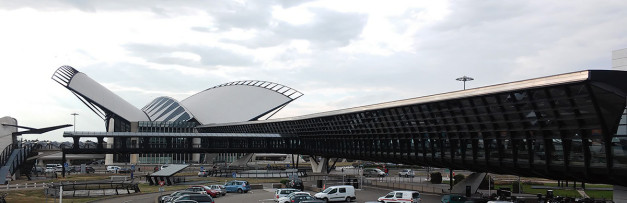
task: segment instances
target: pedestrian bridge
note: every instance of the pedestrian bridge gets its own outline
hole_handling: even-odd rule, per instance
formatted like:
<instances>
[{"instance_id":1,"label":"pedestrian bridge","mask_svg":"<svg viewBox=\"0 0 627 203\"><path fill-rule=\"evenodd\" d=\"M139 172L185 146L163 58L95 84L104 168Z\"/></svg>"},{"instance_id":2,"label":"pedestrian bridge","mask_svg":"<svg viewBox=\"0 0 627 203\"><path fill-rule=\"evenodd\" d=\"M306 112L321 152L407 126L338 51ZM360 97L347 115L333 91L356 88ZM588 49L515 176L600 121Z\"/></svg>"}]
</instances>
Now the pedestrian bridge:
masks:
<instances>
[{"instance_id":1,"label":"pedestrian bridge","mask_svg":"<svg viewBox=\"0 0 627 203\"><path fill-rule=\"evenodd\" d=\"M63 137L73 137L75 143L86 137L97 137L98 145L93 149L80 148L76 143L71 149L63 149L64 153L214 153L223 152L300 154L333 158L344 158L440 167L485 172L619 185L627 186L627 137L627 117L625 113L627 90L627 72L617 71L592 70L571 73L391 102L289 118L197 126L198 133L65 132ZM122 141L108 147L103 143L104 137L117 137ZM166 143L154 144L149 140L154 137L165 137Z\"/></svg>"}]
</instances>

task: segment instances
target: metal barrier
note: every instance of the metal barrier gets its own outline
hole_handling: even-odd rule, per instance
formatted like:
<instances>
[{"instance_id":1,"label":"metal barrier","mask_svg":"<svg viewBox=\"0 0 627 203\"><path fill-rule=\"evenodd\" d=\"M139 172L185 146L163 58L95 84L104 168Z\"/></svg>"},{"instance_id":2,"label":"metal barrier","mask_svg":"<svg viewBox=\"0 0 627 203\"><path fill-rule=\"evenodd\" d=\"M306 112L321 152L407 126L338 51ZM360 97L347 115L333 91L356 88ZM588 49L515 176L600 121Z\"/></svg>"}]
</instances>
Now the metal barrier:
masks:
<instances>
[{"instance_id":1,"label":"metal barrier","mask_svg":"<svg viewBox=\"0 0 627 203\"><path fill-rule=\"evenodd\" d=\"M46 196L57 197L59 194L62 185L63 191L63 196L70 194L74 197L78 196L83 197L97 196L114 195L112 194L119 195L120 191L126 191L127 194L131 194L132 190L134 194L140 192L138 184L132 181L130 182L97 181L90 182L72 183L67 182L55 183L48 184L44 191Z\"/></svg>"}]
</instances>

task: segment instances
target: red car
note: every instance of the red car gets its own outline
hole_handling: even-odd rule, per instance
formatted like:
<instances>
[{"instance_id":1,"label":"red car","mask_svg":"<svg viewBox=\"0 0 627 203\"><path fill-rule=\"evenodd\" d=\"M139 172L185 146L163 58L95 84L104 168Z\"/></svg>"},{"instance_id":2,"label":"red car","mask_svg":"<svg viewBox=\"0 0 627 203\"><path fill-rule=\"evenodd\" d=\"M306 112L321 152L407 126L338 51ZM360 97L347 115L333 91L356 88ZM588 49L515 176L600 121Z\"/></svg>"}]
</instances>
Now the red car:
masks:
<instances>
[{"instance_id":1,"label":"red car","mask_svg":"<svg viewBox=\"0 0 627 203\"><path fill-rule=\"evenodd\" d=\"M198 185L194 185L196 186L191 186L185 190L191 191L195 191L204 192L212 197L217 197L220 193L219 191L211 189L210 187L206 186Z\"/></svg>"}]
</instances>

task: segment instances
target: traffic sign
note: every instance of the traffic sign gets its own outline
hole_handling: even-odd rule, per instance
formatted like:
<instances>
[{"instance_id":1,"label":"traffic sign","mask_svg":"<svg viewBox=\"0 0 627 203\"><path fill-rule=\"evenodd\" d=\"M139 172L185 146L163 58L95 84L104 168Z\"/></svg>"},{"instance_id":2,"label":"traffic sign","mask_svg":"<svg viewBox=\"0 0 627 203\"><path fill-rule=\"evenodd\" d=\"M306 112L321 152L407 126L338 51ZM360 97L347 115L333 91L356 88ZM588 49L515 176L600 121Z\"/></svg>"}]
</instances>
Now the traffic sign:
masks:
<instances>
[{"instance_id":1,"label":"traffic sign","mask_svg":"<svg viewBox=\"0 0 627 203\"><path fill-rule=\"evenodd\" d=\"M64 167L67 167L65 168L69 167L69 165L66 161L66 163L64 163Z\"/></svg>"},{"instance_id":2,"label":"traffic sign","mask_svg":"<svg viewBox=\"0 0 627 203\"><path fill-rule=\"evenodd\" d=\"M164 192L164 188L162 187L160 187L159 190L159 192Z\"/></svg>"},{"instance_id":3,"label":"traffic sign","mask_svg":"<svg viewBox=\"0 0 627 203\"><path fill-rule=\"evenodd\" d=\"M203 171L204 169L204 167L202 165L200 168L200 171Z\"/></svg>"},{"instance_id":4,"label":"traffic sign","mask_svg":"<svg viewBox=\"0 0 627 203\"><path fill-rule=\"evenodd\" d=\"M133 170L135 170L135 165L131 165L131 170L135 171Z\"/></svg>"},{"instance_id":5,"label":"traffic sign","mask_svg":"<svg viewBox=\"0 0 627 203\"><path fill-rule=\"evenodd\" d=\"M159 185L162 186L164 186L165 182L166 181L159 181Z\"/></svg>"},{"instance_id":6,"label":"traffic sign","mask_svg":"<svg viewBox=\"0 0 627 203\"><path fill-rule=\"evenodd\" d=\"M236 172L232 172L232 178L236 178L237 176Z\"/></svg>"}]
</instances>

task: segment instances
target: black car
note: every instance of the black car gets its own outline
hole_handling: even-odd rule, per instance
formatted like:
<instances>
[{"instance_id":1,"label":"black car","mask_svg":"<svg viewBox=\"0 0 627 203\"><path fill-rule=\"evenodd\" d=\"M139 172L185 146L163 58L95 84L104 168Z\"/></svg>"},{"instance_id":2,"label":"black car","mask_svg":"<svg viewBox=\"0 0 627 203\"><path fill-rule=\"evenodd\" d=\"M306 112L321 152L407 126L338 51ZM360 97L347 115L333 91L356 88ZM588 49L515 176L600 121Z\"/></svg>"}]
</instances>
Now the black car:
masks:
<instances>
[{"instance_id":1,"label":"black car","mask_svg":"<svg viewBox=\"0 0 627 203\"><path fill-rule=\"evenodd\" d=\"M130 173L135 171L133 170L132 170L129 168L122 168L118 170L118 173Z\"/></svg>"},{"instance_id":2,"label":"black car","mask_svg":"<svg viewBox=\"0 0 627 203\"><path fill-rule=\"evenodd\" d=\"M304 185L301 179L293 179L289 181L286 185L286 187L291 188L298 189L302 191L304 191Z\"/></svg>"},{"instance_id":3,"label":"black car","mask_svg":"<svg viewBox=\"0 0 627 203\"><path fill-rule=\"evenodd\" d=\"M74 167L70 167L69 170L70 173L76 173L81 172L81 166L72 166ZM86 173L95 173L95 169L93 167L87 166L85 168Z\"/></svg>"},{"instance_id":4,"label":"black car","mask_svg":"<svg viewBox=\"0 0 627 203\"><path fill-rule=\"evenodd\" d=\"M214 203L213 198L210 196L206 194L185 194L173 200L172 202L178 202L184 200L191 200L195 201L199 203Z\"/></svg>"},{"instance_id":5,"label":"black car","mask_svg":"<svg viewBox=\"0 0 627 203\"><path fill-rule=\"evenodd\" d=\"M290 198L290 202L295 203L327 203L323 200L319 200L309 195L295 195Z\"/></svg>"}]
</instances>

